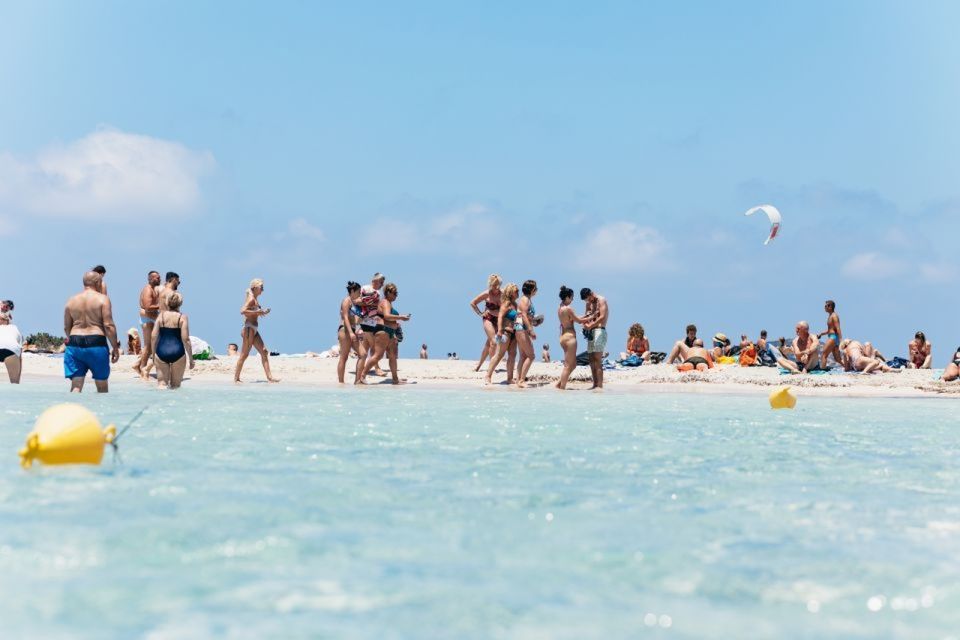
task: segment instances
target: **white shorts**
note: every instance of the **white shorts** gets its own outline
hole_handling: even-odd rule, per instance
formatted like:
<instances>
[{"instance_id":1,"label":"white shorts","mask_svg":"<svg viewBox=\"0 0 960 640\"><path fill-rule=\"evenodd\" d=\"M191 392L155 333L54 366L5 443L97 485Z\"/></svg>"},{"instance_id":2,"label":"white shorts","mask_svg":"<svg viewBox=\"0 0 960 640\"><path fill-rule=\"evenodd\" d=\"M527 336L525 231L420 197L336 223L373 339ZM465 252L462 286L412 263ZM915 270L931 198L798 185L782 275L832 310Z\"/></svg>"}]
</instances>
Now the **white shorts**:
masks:
<instances>
[{"instance_id":1,"label":"white shorts","mask_svg":"<svg viewBox=\"0 0 960 640\"><path fill-rule=\"evenodd\" d=\"M587 353L605 353L607 342L607 332L605 328L599 328L599 327L592 330L592 337L587 344Z\"/></svg>"}]
</instances>

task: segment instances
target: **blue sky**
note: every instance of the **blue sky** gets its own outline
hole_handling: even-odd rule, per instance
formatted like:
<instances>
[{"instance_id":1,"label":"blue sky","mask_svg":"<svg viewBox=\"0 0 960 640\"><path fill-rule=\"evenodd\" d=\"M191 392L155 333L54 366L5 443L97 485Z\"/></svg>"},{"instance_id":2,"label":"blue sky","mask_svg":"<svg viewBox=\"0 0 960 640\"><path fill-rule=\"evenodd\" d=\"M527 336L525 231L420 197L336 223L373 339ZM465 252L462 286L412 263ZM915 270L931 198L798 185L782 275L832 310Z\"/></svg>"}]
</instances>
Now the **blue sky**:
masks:
<instances>
[{"instance_id":1,"label":"blue sky","mask_svg":"<svg viewBox=\"0 0 960 640\"><path fill-rule=\"evenodd\" d=\"M454 350L474 357L482 342L480 326L466 305L494 271L511 281L539 280L538 308L552 317L539 334L557 349L553 311L559 285L590 286L609 297L616 344L630 322L642 321L657 348L665 350L690 321L708 332L789 334L800 318L823 325L822 300L835 298L847 334L901 355L916 329L926 330L941 364L960 340L956 325L957 235L960 230L960 127L960 46L954 37L960 6L949 2L739 3L284 3L280 4L4 2L0 4L0 236L4 265L0 295L16 300L20 329L60 331L62 304L91 264L104 263L121 328L134 325L138 291L149 269L179 271L194 332L219 347L238 338L243 290L253 276L267 280L263 303L275 309L262 330L272 348L286 351L321 350L333 343L344 282L382 271L401 288L397 308L413 314L402 353L411 357L424 340L436 356ZM785 216L781 238L764 248L765 224L741 213L761 202L776 204Z\"/></svg>"}]
</instances>

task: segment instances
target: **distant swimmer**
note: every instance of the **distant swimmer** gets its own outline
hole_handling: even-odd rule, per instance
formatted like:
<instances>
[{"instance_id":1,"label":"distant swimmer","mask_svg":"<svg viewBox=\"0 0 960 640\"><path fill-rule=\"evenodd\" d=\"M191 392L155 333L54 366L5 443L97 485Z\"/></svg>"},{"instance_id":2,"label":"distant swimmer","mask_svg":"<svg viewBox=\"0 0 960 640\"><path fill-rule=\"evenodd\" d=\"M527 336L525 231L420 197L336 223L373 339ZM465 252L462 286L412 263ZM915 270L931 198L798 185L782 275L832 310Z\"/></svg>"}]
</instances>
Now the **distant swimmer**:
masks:
<instances>
[{"instance_id":1,"label":"distant swimmer","mask_svg":"<svg viewBox=\"0 0 960 640\"><path fill-rule=\"evenodd\" d=\"M158 290L158 311L165 311L169 310L168 301L169 296L178 291L179 286L181 282L180 277L176 272L167 272L164 286Z\"/></svg>"},{"instance_id":2,"label":"distant swimmer","mask_svg":"<svg viewBox=\"0 0 960 640\"><path fill-rule=\"evenodd\" d=\"M580 294L581 300L587 302L587 307L590 311L590 319L584 323L584 329L588 334L587 352L589 357L593 384L592 389L602 389L604 379L603 360L607 343L607 332L606 327L609 316L609 309L605 297L598 295L589 288L582 288Z\"/></svg>"},{"instance_id":3,"label":"distant swimmer","mask_svg":"<svg viewBox=\"0 0 960 640\"><path fill-rule=\"evenodd\" d=\"M481 318L482 326L486 336L486 340L476 367L474 371L479 371L488 357L492 358L496 350L497 320L499 313L502 292L501 288L502 280L498 274L489 275L487 289L476 296L470 303L472 310ZM484 304L482 312L479 307L480 302Z\"/></svg>"},{"instance_id":4,"label":"distant swimmer","mask_svg":"<svg viewBox=\"0 0 960 640\"><path fill-rule=\"evenodd\" d=\"M107 393L111 363L116 363L121 355L109 298L100 292L103 278L97 273L92 271L85 274L83 278L84 290L67 301L64 314L64 335L68 336L64 356L65 377L71 380L71 392L82 392L86 374L91 371L98 392Z\"/></svg>"},{"instance_id":5,"label":"distant swimmer","mask_svg":"<svg viewBox=\"0 0 960 640\"><path fill-rule=\"evenodd\" d=\"M843 339L839 317L835 310L837 306L833 300L829 300L825 302L824 309L828 315L826 331L817 334L818 339L826 336L826 340L820 358L820 367L826 371L828 357L832 355L837 363L841 364L843 357L842 350L839 345Z\"/></svg>"},{"instance_id":6,"label":"distant swimmer","mask_svg":"<svg viewBox=\"0 0 960 640\"><path fill-rule=\"evenodd\" d=\"M261 358L262 365L268 381L273 383L280 382L272 376L269 360L269 351L265 345L259 330L259 320L270 313L270 308L263 309L257 300L264 290L264 281L258 278L252 280L245 295L245 299L240 311L244 319L242 331L242 345L235 371L235 383L241 383L240 379L242 368L252 349L256 350Z\"/></svg>"},{"instance_id":7,"label":"distant swimmer","mask_svg":"<svg viewBox=\"0 0 960 640\"><path fill-rule=\"evenodd\" d=\"M517 385L520 389L526 387L528 372L536 357L534 343L537 337L534 331L536 314L532 299L538 292L537 283L533 280L528 280L523 283L521 290L523 294L517 302L518 315L514 326L515 336L520 357L517 375Z\"/></svg>"},{"instance_id":8,"label":"distant swimmer","mask_svg":"<svg viewBox=\"0 0 960 640\"><path fill-rule=\"evenodd\" d=\"M23 338L17 326L12 323L12 317L9 312L0 312L0 362L6 368L10 384L19 384L22 370L22 354Z\"/></svg>"},{"instance_id":9,"label":"distant swimmer","mask_svg":"<svg viewBox=\"0 0 960 640\"><path fill-rule=\"evenodd\" d=\"M361 353L361 332L358 325L360 311L357 305L361 294L361 284L350 280L346 286L347 295L341 301L339 311L339 324L337 333L339 345L339 357L337 370L338 380L341 384L345 383L345 374L347 364L351 351L356 352L358 357L358 368L363 363L365 351Z\"/></svg>"},{"instance_id":10,"label":"distant swimmer","mask_svg":"<svg viewBox=\"0 0 960 640\"><path fill-rule=\"evenodd\" d=\"M574 291L566 286L561 286L559 293L560 303L558 310L558 318L560 326L560 344L563 351L563 368L560 378L556 384L557 389L565 390L570 376L577 366L577 338L575 324L584 322L584 318L577 316L572 306Z\"/></svg>"},{"instance_id":11,"label":"distant swimmer","mask_svg":"<svg viewBox=\"0 0 960 640\"><path fill-rule=\"evenodd\" d=\"M156 271L149 271L147 278L147 282L141 290L139 298L139 313L141 328L143 335L142 348L139 359L133 368L144 380L148 379L152 353L152 334L155 322L159 312L159 295L158 290L161 280L160 273Z\"/></svg>"},{"instance_id":12,"label":"distant swimmer","mask_svg":"<svg viewBox=\"0 0 960 640\"><path fill-rule=\"evenodd\" d=\"M507 355L507 384L511 384L513 380L514 368L514 359L516 351L515 327L518 315L517 301L519 297L519 289L516 284L510 283L503 287L497 321L497 333L496 338L497 348L495 353L491 358L485 378L485 384L491 384L493 375L504 356Z\"/></svg>"},{"instance_id":13,"label":"distant swimmer","mask_svg":"<svg viewBox=\"0 0 960 640\"><path fill-rule=\"evenodd\" d=\"M160 313L156 322L156 329L153 334L153 348L156 359L158 387L175 389L180 388L187 365L192 370L195 366L191 348L188 317L180 312L183 298L180 293L175 292L167 298L168 310Z\"/></svg>"}]
</instances>

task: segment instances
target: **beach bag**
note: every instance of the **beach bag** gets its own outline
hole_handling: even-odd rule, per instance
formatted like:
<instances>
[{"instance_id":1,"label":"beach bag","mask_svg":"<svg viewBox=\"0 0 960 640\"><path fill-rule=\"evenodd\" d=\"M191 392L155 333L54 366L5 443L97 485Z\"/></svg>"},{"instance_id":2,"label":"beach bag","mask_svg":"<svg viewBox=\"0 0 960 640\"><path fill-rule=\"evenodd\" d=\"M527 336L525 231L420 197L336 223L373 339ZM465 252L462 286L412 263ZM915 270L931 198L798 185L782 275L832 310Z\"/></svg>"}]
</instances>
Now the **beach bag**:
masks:
<instances>
[{"instance_id":1,"label":"beach bag","mask_svg":"<svg viewBox=\"0 0 960 640\"><path fill-rule=\"evenodd\" d=\"M194 336L189 336L193 356L193 360L203 361L213 359L214 355L214 351L210 345L201 339Z\"/></svg>"},{"instance_id":2,"label":"beach bag","mask_svg":"<svg viewBox=\"0 0 960 640\"><path fill-rule=\"evenodd\" d=\"M755 345L749 344L746 348L742 349L739 355L739 362L740 366L754 366L757 362L758 359Z\"/></svg>"}]
</instances>

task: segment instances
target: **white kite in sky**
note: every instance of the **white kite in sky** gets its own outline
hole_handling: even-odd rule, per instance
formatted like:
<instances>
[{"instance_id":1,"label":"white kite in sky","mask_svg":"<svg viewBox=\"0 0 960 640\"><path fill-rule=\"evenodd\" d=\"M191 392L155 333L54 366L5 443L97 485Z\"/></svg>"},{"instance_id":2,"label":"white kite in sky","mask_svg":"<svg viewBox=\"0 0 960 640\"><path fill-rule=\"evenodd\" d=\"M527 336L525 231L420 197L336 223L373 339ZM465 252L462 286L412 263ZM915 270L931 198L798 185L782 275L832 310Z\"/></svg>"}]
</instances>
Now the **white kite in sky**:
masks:
<instances>
[{"instance_id":1,"label":"white kite in sky","mask_svg":"<svg viewBox=\"0 0 960 640\"><path fill-rule=\"evenodd\" d=\"M769 219L771 225L769 235L764 245L769 244L777 235L780 229L782 220L781 214L777 208L771 205L762 205L749 209L744 215L749 216L760 211L764 212Z\"/></svg>"}]
</instances>

